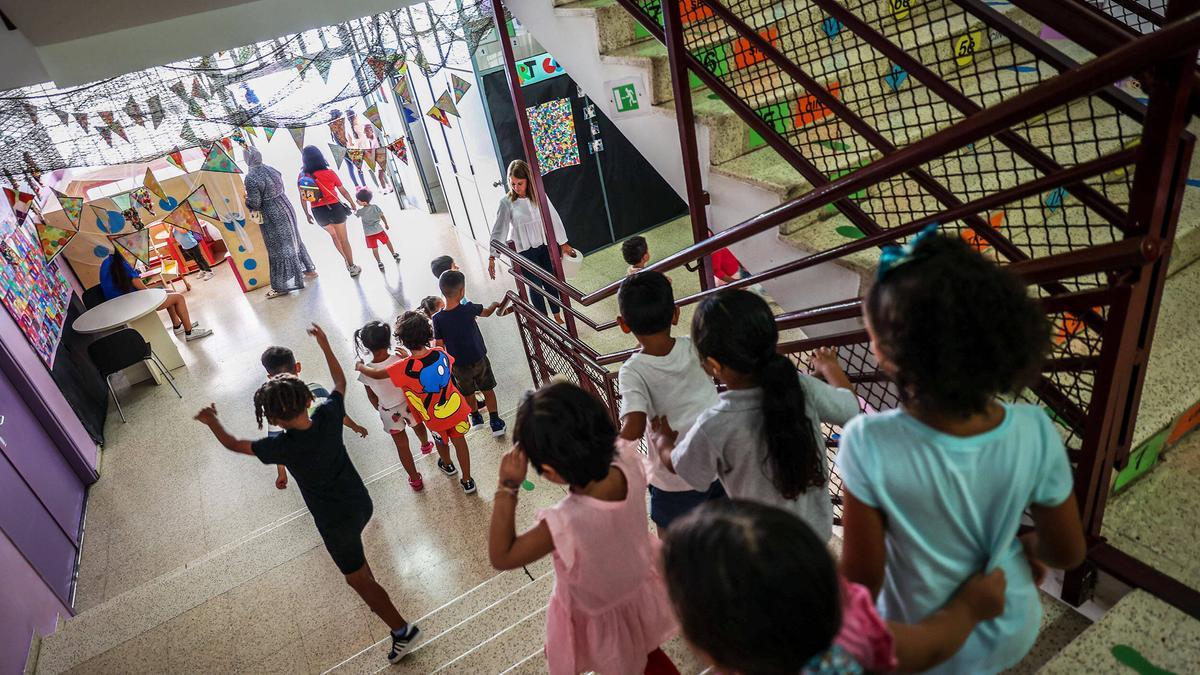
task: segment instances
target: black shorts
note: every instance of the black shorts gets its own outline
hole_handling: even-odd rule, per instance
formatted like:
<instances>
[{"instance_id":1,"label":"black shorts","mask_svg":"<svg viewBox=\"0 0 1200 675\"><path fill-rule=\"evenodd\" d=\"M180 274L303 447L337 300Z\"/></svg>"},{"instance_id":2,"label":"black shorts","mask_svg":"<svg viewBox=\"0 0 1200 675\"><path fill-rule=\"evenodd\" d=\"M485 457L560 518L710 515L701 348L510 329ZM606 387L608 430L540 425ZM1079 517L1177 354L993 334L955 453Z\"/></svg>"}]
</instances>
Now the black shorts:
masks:
<instances>
[{"instance_id":1,"label":"black shorts","mask_svg":"<svg viewBox=\"0 0 1200 675\"><path fill-rule=\"evenodd\" d=\"M339 202L337 203L320 206L313 206L310 210L315 220L320 226L324 227L332 224L345 223L350 215L349 209L343 204Z\"/></svg>"},{"instance_id":2,"label":"black shorts","mask_svg":"<svg viewBox=\"0 0 1200 675\"><path fill-rule=\"evenodd\" d=\"M474 363L462 365L455 363L452 368L452 374L458 388L463 395L470 397L475 393L493 390L497 384L488 359L485 355L481 360Z\"/></svg>"},{"instance_id":3,"label":"black shorts","mask_svg":"<svg viewBox=\"0 0 1200 675\"><path fill-rule=\"evenodd\" d=\"M343 575L348 575L361 569L366 563L365 553L362 538L362 532L372 515L374 506L370 506L359 518L318 528L330 557Z\"/></svg>"},{"instance_id":4,"label":"black shorts","mask_svg":"<svg viewBox=\"0 0 1200 675\"><path fill-rule=\"evenodd\" d=\"M662 490L653 486L649 486L650 497L650 512L651 520L659 527L665 529L675 520L681 517L704 502L728 498L719 480L713 482L706 491L689 491L675 492Z\"/></svg>"}]
</instances>

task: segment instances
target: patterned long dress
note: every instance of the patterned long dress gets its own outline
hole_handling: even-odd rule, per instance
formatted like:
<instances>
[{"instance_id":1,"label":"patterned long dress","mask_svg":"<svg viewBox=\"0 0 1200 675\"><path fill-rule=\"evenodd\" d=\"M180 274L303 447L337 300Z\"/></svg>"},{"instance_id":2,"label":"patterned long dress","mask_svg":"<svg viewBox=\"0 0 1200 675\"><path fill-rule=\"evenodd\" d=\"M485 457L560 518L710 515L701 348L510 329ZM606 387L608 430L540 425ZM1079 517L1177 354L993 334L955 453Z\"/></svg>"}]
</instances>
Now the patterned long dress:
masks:
<instances>
[{"instance_id":1,"label":"patterned long dress","mask_svg":"<svg viewBox=\"0 0 1200 675\"><path fill-rule=\"evenodd\" d=\"M267 249L270 268L270 285L274 291L283 292L301 289L304 285L303 273L316 272L315 267L300 236L295 212L285 193L282 178L279 172L273 168L261 164L251 167L245 177L246 203L248 209L260 211L263 217L262 232Z\"/></svg>"}]
</instances>

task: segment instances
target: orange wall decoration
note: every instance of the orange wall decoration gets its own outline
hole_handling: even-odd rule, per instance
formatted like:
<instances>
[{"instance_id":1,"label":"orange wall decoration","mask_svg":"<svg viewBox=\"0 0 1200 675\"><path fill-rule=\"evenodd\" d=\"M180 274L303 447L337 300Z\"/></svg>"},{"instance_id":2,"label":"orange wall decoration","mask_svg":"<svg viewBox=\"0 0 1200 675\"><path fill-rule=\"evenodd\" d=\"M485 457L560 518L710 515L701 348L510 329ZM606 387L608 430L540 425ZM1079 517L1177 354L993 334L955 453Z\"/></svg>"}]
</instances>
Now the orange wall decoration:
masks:
<instances>
[{"instance_id":1,"label":"orange wall decoration","mask_svg":"<svg viewBox=\"0 0 1200 675\"><path fill-rule=\"evenodd\" d=\"M794 121L794 126L798 128L815 122L831 114L830 109L824 105L813 95L807 95L796 102ZM833 97L840 100L840 82L834 81L828 84L826 88Z\"/></svg>"},{"instance_id":2,"label":"orange wall decoration","mask_svg":"<svg viewBox=\"0 0 1200 675\"><path fill-rule=\"evenodd\" d=\"M735 67L739 69L760 63L766 59L766 55L752 45L748 39L740 38L733 43L733 52ZM770 27L759 33L761 37L773 46L777 46L778 38L778 29Z\"/></svg>"}]
</instances>

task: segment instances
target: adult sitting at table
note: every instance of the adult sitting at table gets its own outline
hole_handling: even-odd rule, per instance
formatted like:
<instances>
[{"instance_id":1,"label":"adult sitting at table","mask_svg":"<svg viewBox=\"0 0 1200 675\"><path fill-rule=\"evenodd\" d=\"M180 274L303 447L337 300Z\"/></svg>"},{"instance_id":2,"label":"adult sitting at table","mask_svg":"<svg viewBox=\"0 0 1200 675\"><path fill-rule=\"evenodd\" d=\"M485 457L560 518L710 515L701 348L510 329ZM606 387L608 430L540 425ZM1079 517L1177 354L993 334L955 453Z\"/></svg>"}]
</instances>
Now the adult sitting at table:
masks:
<instances>
[{"instance_id":1,"label":"adult sitting at table","mask_svg":"<svg viewBox=\"0 0 1200 675\"><path fill-rule=\"evenodd\" d=\"M119 252L115 251L101 263L99 277L104 296L108 300L139 290L146 290L146 286L141 280L138 273ZM187 341L197 340L213 334L211 329L200 327L198 322L191 321L186 301L182 294L168 291L165 301L155 309L161 310L165 309L170 316L175 334L183 334Z\"/></svg>"}]
</instances>

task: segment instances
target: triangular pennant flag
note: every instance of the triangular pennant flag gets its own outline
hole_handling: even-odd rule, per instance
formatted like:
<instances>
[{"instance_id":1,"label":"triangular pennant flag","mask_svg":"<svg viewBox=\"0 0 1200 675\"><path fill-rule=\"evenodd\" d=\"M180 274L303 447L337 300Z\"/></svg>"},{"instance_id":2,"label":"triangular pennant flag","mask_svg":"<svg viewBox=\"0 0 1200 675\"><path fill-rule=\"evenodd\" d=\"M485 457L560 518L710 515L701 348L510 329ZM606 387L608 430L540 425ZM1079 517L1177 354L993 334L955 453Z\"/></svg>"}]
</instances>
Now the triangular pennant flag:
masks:
<instances>
[{"instance_id":1,"label":"triangular pennant flag","mask_svg":"<svg viewBox=\"0 0 1200 675\"><path fill-rule=\"evenodd\" d=\"M77 112L72 114L76 121L85 132L89 130L88 116L86 112Z\"/></svg>"},{"instance_id":2,"label":"triangular pennant flag","mask_svg":"<svg viewBox=\"0 0 1200 675\"><path fill-rule=\"evenodd\" d=\"M189 147L194 146L198 146L202 144L200 139L193 130L189 122L185 121L182 126L180 133L180 137L188 143Z\"/></svg>"},{"instance_id":3,"label":"triangular pennant flag","mask_svg":"<svg viewBox=\"0 0 1200 675\"><path fill-rule=\"evenodd\" d=\"M337 143L344 146L347 145L347 141L345 127L345 118L339 117L330 121L328 125L331 135Z\"/></svg>"},{"instance_id":4,"label":"triangular pennant flag","mask_svg":"<svg viewBox=\"0 0 1200 675\"><path fill-rule=\"evenodd\" d=\"M115 194L110 196L110 198L117 207L118 211L123 212L129 210L132 205L132 200L130 194L126 192Z\"/></svg>"},{"instance_id":5,"label":"triangular pennant flag","mask_svg":"<svg viewBox=\"0 0 1200 675\"><path fill-rule=\"evenodd\" d=\"M213 143L207 153L204 161L200 168L201 171L206 171L226 173L242 173L223 144L229 139L222 139L222 142Z\"/></svg>"},{"instance_id":6,"label":"triangular pennant flag","mask_svg":"<svg viewBox=\"0 0 1200 675\"><path fill-rule=\"evenodd\" d=\"M456 74L451 73L451 77L455 103L457 103L461 101L463 97L471 87L471 83Z\"/></svg>"},{"instance_id":7,"label":"triangular pennant flag","mask_svg":"<svg viewBox=\"0 0 1200 675\"><path fill-rule=\"evenodd\" d=\"M156 196L162 200L167 200L167 195L156 178L153 174L151 169L147 168L143 181L143 185L151 191Z\"/></svg>"},{"instance_id":8,"label":"triangular pennant flag","mask_svg":"<svg viewBox=\"0 0 1200 675\"><path fill-rule=\"evenodd\" d=\"M365 149L363 155L363 159L371 171L374 171L376 168L375 153L373 149Z\"/></svg>"},{"instance_id":9,"label":"triangular pennant flag","mask_svg":"<svg viewBox=\"0 0 1200 675\"><path fill-rule=\"evenodd\" d=\"M185 102L189 102L189 97L185 86L181 81L177 81L170 85L169 89Z\"/></svg>"},{"instance_id":10,"label":"triangular pennant flag","mask_svg":"<svg viewBox=\"0 0 1200 675\"><path fill-rule=\"evenodd\" d=\"M431 107L427 113L428 116L438 121L448 128L451 126L445 111L444 111L436 105Z\"/></svg>"},{"instance_id":11,"label":"triangular pennant flag","mask_svg":"<svg viewBox=\"0 0 1200 675\"><path fill-rule=\"evenodd\" d=\"M332 61L330 59L322 58L315 58L313 62L318 72L322 78L323 82L328 83L329 76L332 65Z\"/></svg>"},{"instance_id":12,"label":"triangular pennant flag","mask_svg":"<svg viewBox=\"0 0 1200 675\"><path fill-rule=\"evenodd\" d=\"M254 127L250 126L244 126L240 128L248 138L249 137L257 138L258 134Z\"/></svg>"},{"instance_id":13,"label":"triangular pennant flag","mask_svg":"<svg viewBox=\"0 0 1200 675\"><path fill-rule=\"evenodd\" d=\"M264 125L263 129L267 142L270 142L273 136L276 131L276 127Z\"/></svg>"},{"instance_id":14,"label":"triangular pennant flag","mask_svg":"<svg viewBox=\"0 0 1200 675\"><path fill-rule=\"evenodd\" d=\"M187 172L181 151L177 151L168 154L166 158L169 163L184 172Z\"/></svg>"},{"instance_id":15,"label":"triangular pennant flag","mask_svg":"<svg viewBox=\"0 0 1200 675\"><path fill-rule=\"evenodd\" d=\"M419 121L419 117L415 110L407 105L403 105L402 108L406 123L410 124L414 124Z\"/></svg>"},{"instance_id":16,"label":"triangular pennant flag","mask_svg":"<svg viewBox=\"0 0 1200 675\"><path fill-rule=\"evenodd\" d=\"M288 127L288 130L292 137L298 149L303 149L304 145L305 127Z\"/></svg>"},{"instance_id":17,"label":"triangular pennant flag","mask_svg":"<svg viewBox=\"0 0 1200 675\"><path fill-rule=\"evenodd\" d=\"M340 167L348 149L335 143L328 144L333 160L330 165L335 168Z\"/></svg>"},{"instance_id":18,"label":"triangular pennant flag","mask_svg":"<svg viewBox=\"0 0 1200 675\"><path fill-rule=\"evenodd\" d=\"M147 101L147 105L152 125L156 130L165 118L165 114L160 97L157 95L153 95Z\"/></svg>"},{"instance_id":19,"label":"triangular pennant flag","mask_svg":"<svg viewBox=\"0 0 1200 675\"><path fill-rule=\"evenodd\" d=\"M77 228L80 226L80 218L84 201L83 197L70 197L58 191L52 189L69 221Z\"/></svg>"},{"instance_id":20,"label":"triangular pennant flag","mask_svg":"<svg viewBox=\"0 0 1200 675\"><path fill-rule=\"evenodd\" d=\"M63 110L55 109L51 110L57 115L60 120L60 123L65 127L69 122L69 114Z\"/></svg>"},{"instance_id":21,"label":"triangular pennant flag","mask_svg":"<svg viewBox=\"0 0 1200 675\"><path fill-rule=\"evenodd\" d=\"M436 101L435 106L448 114L453 115L456 117L461 117L452 99L450 92L446 91Z\"/></svg>"},{"instance_id":22,"label":"triangular pennant flag","mask_svg":"<svg viewBox=\"0 0 1200 675\"><path fill-rule=\"evenodd\" d=\"M406 149L405 139L400 138L388 145L388 148L396 155L397 159L407 165L408 164L407 147Z\"/></svg>"},{"instance_id":23,"label":"triangular pennant flag","mask_svg":"<svg viewBox=\"0 0 1200 675\"><path fill-rule=\"evenodd\" d=\"M25 112L36 126L39 123L37 108L27 102L22 102L22 106Z\"/></svg>"},{"instance_id":24,"label":"triangular pennant flag","mask_svg":"<svg viewBox=\"0 0 1200 675\"><path fill-rule=\"evenodd\" d=\"M361 167L364 157L364 151L361 149L348 149L348 156L351 162L361 171Z\"/></svg>"},{"instance_id":25,"label":"triangular pennant flag","mask_svg":"<svg viewBox=\"0 0 1200 675\"><path fill-rule=\"evenodd\" d=\"M147 228L127 234L117 236L113 236L109 238L111 242L121 247L135 259L145 265L149 265L150 238L149 238L150 230Z\"/></svg>"},{"instance_id":26,"label":"triangular pennant flag","mask_svg":"<svg viewBox=\"0 0 1200 675\"><path fill-rule=\"evenodd\" d=\"M382 131L383 127L378 107L376 104L373 104L364 111L364 116L378 129Z\"/></svg>"},{"instance_id":27,"label":"triangular pennant flag","mask_svg":"<svg viewBox=\"0 0 1200 675\"><path fill-rule=\"evenodd\" d=\"M194 77L191 92L193 97L194 97L206 100L210 99L210 94L202 85L198 77Z\"/></svg>"},{"instance_id":28,"label":"triangular pennant flag","mask_svg":"<svg viewBox=\"0 0 1200 675\"><path fill-rule=\"evenodd\" d=\"M233 141L231 137L226 137L219 140L224 147L227 153L230 154L232 160Z\"/></svg>"},{"instance_id":29,"label":"triangular pennant flag","mask_svg":"<svg viewBox=\"0 0 1200 675\"><path fill-rule=\"evenodd\" d=\"M203 119L207 119L203 109L197 100L193 99L189 103L188 108L189 114L196 118Z\"/></svg>"},{"instance_id":30,"label":"triangular pennant flag","mask_svg":"<svg viewBox=\"0 0 1200 675\"><path fill-rule=\"evenodd\" d=\"M185 202L193 208L195 212L219 223L221 219L214 207L213 202L204 184L198 186L185 198Z\"/></svg>"},{"instance_id":31,"label":"triangular pennant flag","mask_svg":"<svg viewBox=\"0 0 1200 675\"><path fill-rule=\"evenodd\" d=\"M101 126L96 128L98 132L109 147L112 147L112 133L109 127Z\"/></svg>"},{"instance_id":32,"label":"triangular pennant flag","mask_svg":"<svg viewBox=\"0 0 1200 675\"><path fill-rule=\"evenodd\" d=\"M409 82L407 77L401 76L397 78L394 90L398 100L402 103L406 103L410 104L412 102L410 97L409 88Z\"/></svg>"},{"instance_id":33,"label":"triangular pennant flag","mask_svg":"<svg viewBox=\"0 0 1200 675\"><path fill-rule=\"evenodd\" d=\"M199 234L203 234L203 227L196 214L191 203L185 200L179 204L179 206L164 217L163 222L183 230L187 230Z\"/></svg>"},{"instance_id":34,"label":"triangular pennant flag","mask_svg":"<svg viewBox=\"0 0 1200 675\"><path fill-rule=\"evenodd\" d=\"M111 111L100 111L97 113L101 118L105 124L111 127L114 123L115 120L114 115Z\"/></svg>"},{"instance_id":35,"label":"triangular pennant flag","mask_svg":"<svg viewBox=\"0 0 1200 675\"><path fill-rule=\"evenodd\" d=\"M119 120L114 118L113 122L109 124L109 128L127 142L129 141L123 126Z\"/></svg>"},{"instance_id":36,"label":"triangular pennant flag","mask_svg":"<svg viewBox=\"0 0 1200 675\"><path fill-rule=\"evenodd\" d=\"M386 169L387 161L387 150L383 147L375 148L375 161L381 169Z\"/></svg>"},{"instance_id":37,"label":"triangular pennant flag","mask_svg":"<svg viewBox=\"0 0 1200 675\"><path fill-rule=\"evenodd\" d=\"M100 231L105 232L109 232L109 218L107 209L92 204L88 206L93 210L93 213L96 218L95 224Z\"/></svg>"},{"instance_id":38,"label":"triangular pennant flag","mask_svg":"<svg viewBox=\"0 0 1200 675\"><path fill-rule=\"evenodd\" d=\"M130 118L134 123L140 126L145 126L145 116L137 102L135 100L131 95L128 99L123 110Z\"/></svg>"},{"instance_id":39,"label":"triangular pennant flag","mask_svg":"<svg viewBox=\"0 0 1200 675\"><path fill-rule=\"evenodd\" d=\"M385 80L394 62L382 57L371 55L366 58L366 62L378 80L381 82Z\"/></svg>"},{"instance_id":40,"label":"triangular pennant flag","mask_svg":"<svg viewBox=\"0 0 1200 675\"><path fill-rule=\"evenodd\" d=\"M77 234L78 230L69 230L45 224L40 218L35 221L35 228L44 257L47 263L53 261L71 239Z\"/></svg>"},{"instance_id":41,"label":"triangular pennant flag","mask_svg":"<svg viewBox=\"0 0 1200 675\"><path fill-rule=\"evenodd\" d=\"M153 199L151 195L150 190L145 187L137 187L129 193L137 206L148 212L152 216L156 215L154 208Z\"/></svg>"}]
</instances>

